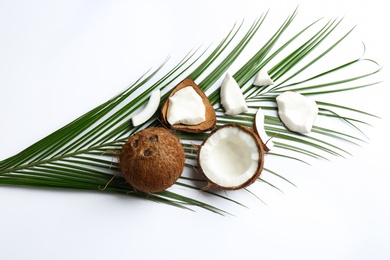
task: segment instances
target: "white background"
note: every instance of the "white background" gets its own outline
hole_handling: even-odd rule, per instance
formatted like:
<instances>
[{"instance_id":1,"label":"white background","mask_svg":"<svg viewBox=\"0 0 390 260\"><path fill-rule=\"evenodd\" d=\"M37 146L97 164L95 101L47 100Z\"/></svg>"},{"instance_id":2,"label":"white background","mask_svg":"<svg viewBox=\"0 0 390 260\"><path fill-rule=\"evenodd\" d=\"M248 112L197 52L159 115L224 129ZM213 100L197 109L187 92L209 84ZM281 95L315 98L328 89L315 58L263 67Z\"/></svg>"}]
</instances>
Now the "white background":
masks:
<instances>
[{"instance_id":1,"label":"white background","mask_svg":"<svg viewBox=\"0 0 390 260\"><path fill-rule=\"evenodd\" d=\"M390 237L389 144L389 97L387 64L389 64L388 7L385 0L357 1L252 1L246 0L232 1L1 1L0 8L0 160L12 155L121 91L151 67L156 67L168 56L178 59L194 47L219 41L235 23L246 19L249 23L269 9L268 26L285 19L299 5L296 23L306 25L322 16L328 19L343 17L347 25L358 25L353 35L368 47L365 56L373 59L383 66L381 77L384 82L378 86L346 97L353 106L379 115L382 119L370 121L375 127L365 129L370 141L360 147L349 147L353 155L345 159L333 158L330 162L316 161L310 166L300 165L288 170L288 177L297 187L286 185L281 193L270 189L259 192L266 205L250 196L239 198L250 208L242 208L210 199L210 204L218 203L236 215L223 217L198 209L194 212L127 197L94 193L57 191L9 187L0 187L0 259L255 259L390 259Z\"/></svg>"}]
</instances>

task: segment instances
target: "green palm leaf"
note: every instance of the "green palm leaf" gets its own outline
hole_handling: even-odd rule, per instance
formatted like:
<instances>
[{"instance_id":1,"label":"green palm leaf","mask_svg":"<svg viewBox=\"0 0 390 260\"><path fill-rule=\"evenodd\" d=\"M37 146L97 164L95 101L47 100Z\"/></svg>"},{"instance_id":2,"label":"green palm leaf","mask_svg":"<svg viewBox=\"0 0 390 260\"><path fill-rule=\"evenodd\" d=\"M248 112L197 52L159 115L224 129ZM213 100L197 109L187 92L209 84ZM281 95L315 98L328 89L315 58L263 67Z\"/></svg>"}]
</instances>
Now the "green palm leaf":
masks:
<instances>
[{"instance_id":1,"label":"green palm leaf","mask_svg":"<svg viewBox=\"0 0 390 260\"><path fill-rule=\"evenodd\" d=\"M338 129L316 125L310 135L301 135L288 131L278 117L275 99L282 91L293 90L316 97L344 91L349 91L364 87L371 87L379 82L370 79L381 69L367 70L358 75L352 76L346 75L338 80L329 80L328 77L341 70L367 62L376 63L362 58L345 62L325 71L319 71L314 75L302 80L295 80L298 76L328 55L351 33L352 29L327 46L325 40L331 38L343 20L334 19L319 25L321 20L314 21L297 33L282 42L282 36L287 32L297 15L296 11L277 28L268 41L255 52L233 75L242 89L251 111L238 116L225 116L219 102L218 82L262 28L263 23L269 13L264 14L243 33L244 23L233 27L224 39L214 48L192 51L162 76L156 76L165 70L168 60L164 61L157 69L148 71L125 90L114 97L15 155L0 162L0 185L9 185L94 191L106 193L118 193L187 209L198 207L220 214L229 214L218 207L183 194L169 190L153 195L144 194L136 191L121 178L117 162L117 156L128 137L143 128L160 125L158 112L142 126L134 127L130 124L130 118L145 105L151 92L157 88L162 90L164 99L176 84L186 77L193 78L207 94L217 113L217 126L232 122L252 127L254 114L259 107L266 111L265 126L268 135L273 137L275 144L275 151L268 153L266 158L273 157L279 160L295 160L306 163L309 158L326 159L330 156L344 156L350 153L342 147L343 143L357 144L364 142L358 124L367 124L361 117L374 117L372 114L353 108L318 100L320 111L319 117L329 118L346 122L354 132L348 133ZM206 137L208 133L199 134L175 133L179 136L186 153L186 171L175 185L184 189L202 193L243 206L243 204L218 191L207 191L202 189L206 184L203 178L195 172L197 145ZM251 80L259 70L272 63L276 64L268 71L275 82L274 86L256 87L251 84ZM281 174L274 171L267 163L264 172L292 185L290 181ZM278 189L277 184L270 182L264 176L259 180L273 188ZM343 116L341 112L354 112L358 117ZM311 36L307 36L309 28L318 27ZM289 49L298 39L302 43L294 49ZM313 50L323 50L312 58ZM258 197L251 189L245 189L248 193ZM311 84L316 80L321 80L321 83ZM287 55L282 56L284 51L288 51Z\"/></svg>"}]
</instances>

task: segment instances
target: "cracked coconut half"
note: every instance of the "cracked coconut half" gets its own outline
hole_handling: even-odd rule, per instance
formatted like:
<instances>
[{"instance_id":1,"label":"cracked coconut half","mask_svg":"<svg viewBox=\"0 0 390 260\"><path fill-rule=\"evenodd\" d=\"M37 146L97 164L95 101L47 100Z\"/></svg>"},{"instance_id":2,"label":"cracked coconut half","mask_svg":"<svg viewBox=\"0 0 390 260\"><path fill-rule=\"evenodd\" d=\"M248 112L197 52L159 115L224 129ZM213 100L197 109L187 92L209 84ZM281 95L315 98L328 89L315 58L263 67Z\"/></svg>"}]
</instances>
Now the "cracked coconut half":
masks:
<instances>
[{"instance_id":1,"label":"cracked coconut half","mask_svg":"<svg viewBox=\"0 0 390 260\"><path fill-rule=\"evenodd\" d=\"M161 109L162 115L162 122L171 129L194 133L200 133L214 128L216 124L216 114L214 109L204 92L200 89L192 79L188 78L178 84L172 91L164 103Z\"/></svg>"},{"instance_id":2,"label":"cracked coconut half","mask_svg":"<svg viewBox=\"0 0 390 260\"><path fill-rule=\"evenodd\" d=\"M235 124L227 124L213 131L204 141L199 148L198 153L198 163L201 170L209 182L209 186L214 186L228 190L235 190L247 187L258 179L262 171L264 162L264 151L262 147L262 143L258 136L249 128Z\"/></svg>"}]
</instances>

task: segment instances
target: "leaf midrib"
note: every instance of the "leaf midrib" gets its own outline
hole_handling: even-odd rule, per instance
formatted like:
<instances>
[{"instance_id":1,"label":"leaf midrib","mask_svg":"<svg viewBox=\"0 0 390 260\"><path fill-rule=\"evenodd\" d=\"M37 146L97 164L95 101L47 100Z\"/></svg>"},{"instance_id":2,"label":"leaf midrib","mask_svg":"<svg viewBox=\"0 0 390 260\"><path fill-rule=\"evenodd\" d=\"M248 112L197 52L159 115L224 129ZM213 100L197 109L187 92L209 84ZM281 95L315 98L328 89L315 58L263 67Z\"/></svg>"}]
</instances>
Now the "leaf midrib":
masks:
<instances>
[{"instance_id":1,"label":"leaf midrib","mask_svg":"<svg viewBox=\"0 0 390 260\"><path fill-rule=\"evenodd\" d=\"M106 148L112 145L116 145L118 143L114 142L109 142L111 143L106 143L99 145L90 147L86 149L82 149L74 152L68 153L63 154L52 157L48 159L38 160L40 161L35 161L25 164L14 167L4 170L0 170L0 175L10 173L35 167L51 163L56 161L60 161L64 159L73 158L79 155L83 154L87 154L95 150Z\"/></svg>"}]
</instances>

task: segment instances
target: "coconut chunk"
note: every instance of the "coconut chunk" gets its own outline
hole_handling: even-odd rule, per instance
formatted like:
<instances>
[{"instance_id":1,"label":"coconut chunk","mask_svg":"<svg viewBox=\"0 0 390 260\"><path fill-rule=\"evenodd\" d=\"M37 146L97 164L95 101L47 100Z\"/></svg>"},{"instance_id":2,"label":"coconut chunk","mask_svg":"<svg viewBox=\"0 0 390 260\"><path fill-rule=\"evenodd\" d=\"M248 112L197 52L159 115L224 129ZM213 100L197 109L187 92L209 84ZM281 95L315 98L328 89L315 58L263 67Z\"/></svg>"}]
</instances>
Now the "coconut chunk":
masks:
<instances>
[{"instance_id":1,"label":"coconut chunk","mask_svg":"<svg viewBox=\"0 0 390 260\"><path fill-rule=\"evenodd\" d=\"M198 162L200 167L210 184L224 189L233 190L246 187L251 184L259 177L263 167L264 152L260 140L253 131L246 127L238 125L228 124L213 131L202 144L198 151Z\"/></svg>"},{"instance_id":2,"label":"coconut chunk","mask_svg":"<svg viewBox=\"0 0 390 260\"><path fill-rule=\"evenodd\" d=\"M261 108L259 108L255 116L254 126L255 130L259 136L262 142L264 150L267 152L271 150L273 148L274 144L270 137L267 134L264 127L264 120L265 116L264 113Z\"/></svg>"},{"instance_id":3,"label":"coconut chunk","mask_svg":"<svg viewBox=\"0 0 390 260\"><path fill-rule=\"evenodd\" d=\"M289 130L300 133L309 133L311 130L318 112L318 108L316 102L296 92L290 91L286 91L278 96L276 99L278 106L278 113L281 120Z\"/></svg>"},{"instance_id":4,"label":"coconut chunk","mask_svg":"<svg viewBox=\"0 0 390 260\"><path fill-rule=\"evenodd\" d=\"M143 109L143 110L136 115L132 117L132 121L134 126L137 126L142 124L152 117L154 113L158 110L159 105L161 96L160 90L158 89L152 92L148 102L147 104Z\"/></svg>"},{"instance_id":5,"label":"coconut chunk","mask_svg":"<svg viewBox=\"0 0 390 260\"><path fill-rule=\"evenodd\" d=\"M253 83L256 86L262 86L273 85L274 83L273 81L266 70L265 69L261 69L256 75L256 76Z\"/></svg>"},{"instance_id":6,"label":"coconut chunk","mask_svg":"<svg viewBox=\"0 0 390 260\"><path fill-rule=\"evenodd\" d=\"M203 103L202 99L197 93L192 86L187 86L177 91L173 96L169 97L169 104L167 114L167 119L170 125L176 124L196 125L201 123L205 121L205 107Z\"/></svg>"},{"instance_id":7,"label":"coconut chunk","mask_svg":"<svg viewBox=\"0 0 390 260\"><path fill-rule=\"evenodd\" d=\"M234 78L228 73L227 73L222 83L220 92L221 98L221 103L225 110L225 114L230 115L237 115L241 113L246 112L248 109L245 99L238 84Z\"/></svg>"},{"instance_id":8,"label":"coconut chunk","mask_svg":"<svg viewBox=\"0 0 390 260\"><path fill-rule=\"evenodd\" d=\"M161 122L167 127L176 130L193 133L197 133L206 131L211 129L215 127L216 123L216 114L214 109L204 92L197 85L191 78L186 78L177 85L171 92L168 97L163 103L161 110ZM185 88L189 87L189 86L193 88L197 95L201 98L202 102L205 112L201 112L205 118L202 122L195 125L188 125L181 123L172 124L168 122L168 110L171 105L171 100L170 98L174 96L177 92ZM190 117L193 117L195 115L191 114L195 111L190 111ZM177 112L181 113L180 111Z\"/></svg>"}]
</instances>

